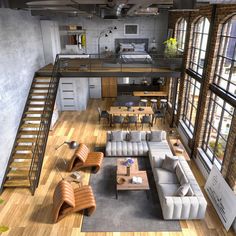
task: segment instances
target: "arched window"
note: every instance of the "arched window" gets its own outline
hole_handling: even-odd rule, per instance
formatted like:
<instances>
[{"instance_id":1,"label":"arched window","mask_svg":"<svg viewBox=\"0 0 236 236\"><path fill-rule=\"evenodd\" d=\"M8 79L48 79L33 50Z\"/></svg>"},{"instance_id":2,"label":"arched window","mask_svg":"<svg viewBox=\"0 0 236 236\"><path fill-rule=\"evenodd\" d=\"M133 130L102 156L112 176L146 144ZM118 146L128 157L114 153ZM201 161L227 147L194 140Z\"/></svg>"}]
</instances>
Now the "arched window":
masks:
<instances>
[{"instance_id":1,"label":"arched window","mask_svg":"<svg viewBox=\"0 0 236 236\"><path fill-rule=\"evenodd\" d=\"M186 37L187 23L185 19L183 18L181 18L177 21L176 26L175 37L176 37L178 44L178 50L180 51L184 51Z\"/></svg>"},{"instance_id":2,"label":"arched window","mask_svg":"<svg viewBox=\"0 0 236 236\"><path fill-rule=\"evenodd\" d=\"M192 42L190 60L190 66L189 64L190 69L201 76L202 75L205 57L206 50L208 37L209 29L210 24L208 19L205 17L200 17L202 18L198 19L196 23L194 24L192 36Z\"/></svg>"},{"instance_id":3,"label":"arched window","mask_svg":"<svg viewBox=\"0 0 236 236\"><path fill-rule=\"evenodd\" d=\"M221 34L220 39L219 49L217 57L217 64L214 77L214 83L221 87L223 89L230 93L234 96L236 96L235 92L236 90L236 15L232 17L223 25Z\"/></svg>"},{"instance_id":4,"label":"arched window","mask_svg":"<svg viewBox=\"0 0 236 236\"><path fill-rule=\"evenodd\" d=\"M202 145L202 149L206 155L206 162L209 166L215 164L220 170L222 165L226 148L227 148L228 137L230 130L231 123L234 113L234 107L230 103L232 96L236 96L235 92L236 90L236 21L236 16L233 16L223 24L220 39L214 77L213 81L213 85L216 84L221 88L216 87L214 88L220 91L225 91L225 96L218 95L213 91L209 91L210 99L208 107L208 112L206 118L206 123L203 134L204 133Z\"/></svg>"}]
</instances>

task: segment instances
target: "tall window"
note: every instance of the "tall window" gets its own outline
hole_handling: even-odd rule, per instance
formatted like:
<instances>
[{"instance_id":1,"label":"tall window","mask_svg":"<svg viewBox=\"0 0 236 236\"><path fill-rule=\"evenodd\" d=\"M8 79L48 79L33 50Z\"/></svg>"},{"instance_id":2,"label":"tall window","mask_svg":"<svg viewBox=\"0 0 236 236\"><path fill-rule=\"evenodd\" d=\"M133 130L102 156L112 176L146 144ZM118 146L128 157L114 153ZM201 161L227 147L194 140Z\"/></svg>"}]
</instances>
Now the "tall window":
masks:
<instances>
[{"instance_id":1,"label":"tall window","mask_svg":"<svg viewBox=\"0 0 236 236\"><path fill-rule=\"evenodd\" d=\"M189 66L193 71L201 76L203 72L203 69L206 51L208 36L209 28L210 24L207 18L203 17L201 17L195 24L193 28L193 36L190 59L190 64Z\"/></svg>"},{"instance_id":2,"label":"tall window","mask_svg":"<svg viewBox=\"0 0 236 236\"><path fill-rule=\"evenodd\" d=\"M187 76L186 83L186 87L184 101L184 106L183 115L182 119L186 127L187 127L191 134L193 134L195 122L196 115L197 111L197 107L199 98L200 88L200 83L198 82L194 79L189 76Z\"/></svg>"},{"instance_id":3,"label":"tall window","mask_svg":"<svg viewBox=\"0 0 236 236\"><path fill-rule=\"evenodd\" d=\"M222 29L220 41L220 45L218 54L217 59L217 63L214 80L214 83L233 95L236 96L236 15L235 15L227 21L224 25Z\"/></svg>"},{"instance_id":4,"label":"tall window","mask_svg":"<svg viewBox=\"0 0 236 236\"><path fill-rule=\"evenodd\" d=\"M211 91L210 101L206 120L206 124L204 133L204 137L202 147L210 162L217 165L220 170L222 164L227 143L228 136L231 124L232 116L233 116L234 108L222 99L212 92Z\"/></svg>"},{"instance_id":5,"label":"tall window","mask_svg":"<svg viewBox=\"0 0 236 236\"><path fill-rule=\"evenodd\" d=\"M228 136L234 111L234 107L229 103L231 103L232 95L236 97L236 16L233 16L223 25L221 33L214 78L213 81L213 86L217 84L220 88L216 87L218 86L213 87L217 90L212 91L211 91L209 104L208 111L206 119L206 124L204 132L204 136L203 140L202 147L207 157L205 159L206 163L211 164L216 164L219 169L221 169L227 144ZM222 91L222 88L225 92L225 96L221 98L217 91Z\"/></svg>"},{"instance_id":6,"label":"tall window","mask_svg":"<svg viewBox=\"0 0 236 236\"><path fill-rule=\"evenodd\" d=\"M187 24L186 20L183 18L181 18L177 21L176 26L176 37L178 44L178 50L180 51L184 51L185 43L186 36Z\"/></svg>"}]
</instances>

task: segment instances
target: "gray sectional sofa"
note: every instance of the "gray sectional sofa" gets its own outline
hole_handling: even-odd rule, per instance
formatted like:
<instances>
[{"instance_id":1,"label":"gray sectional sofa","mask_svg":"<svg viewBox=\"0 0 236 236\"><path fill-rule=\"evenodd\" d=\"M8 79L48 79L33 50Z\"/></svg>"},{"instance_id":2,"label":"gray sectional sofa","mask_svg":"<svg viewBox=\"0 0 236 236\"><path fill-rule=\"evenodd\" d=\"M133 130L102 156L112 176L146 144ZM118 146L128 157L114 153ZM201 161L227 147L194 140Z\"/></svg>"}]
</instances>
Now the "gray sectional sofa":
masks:
<instances>
[{"instance_id":1,"label":"gray sectional sofa","mask_svg":"<svg viewBox=\"0 0 236 236\"><path fill-rule=\"evenodd\" d=\"M184 157L178 156L177 164L173 172L163 168L163 163L167 155L172 158L173 155L166 139L166 131L159 131L159 135L152 135L152 133L148 131L135 131L136 133L132 133L132 138L128 131L123 131L116 138L113 132L108 130L107 135L106 156L149 156L151 166L157 189L164 219L204 219L206 210L207 203L201 190L187 162ZM179 187L187 184L189 188L187 192L184 196L175 194L179 191ZM137 139L134 138L135 134L139 136Z\"/></svg>"}]
</instances>

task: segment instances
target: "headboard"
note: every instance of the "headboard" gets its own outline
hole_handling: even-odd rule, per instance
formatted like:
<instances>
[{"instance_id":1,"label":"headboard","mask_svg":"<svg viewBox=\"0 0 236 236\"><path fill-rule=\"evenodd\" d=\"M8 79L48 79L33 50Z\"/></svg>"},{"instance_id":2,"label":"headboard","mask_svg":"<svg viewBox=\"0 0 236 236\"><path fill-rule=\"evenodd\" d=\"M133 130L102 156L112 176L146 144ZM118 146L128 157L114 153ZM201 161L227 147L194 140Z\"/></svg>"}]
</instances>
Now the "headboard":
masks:
<instances>
[{"instance_id":1,"label":"headboard","mask_svg":"<svg viewBox=\"0 0 236 236\"><path fill-rule=\"evenodd\" d=\"M115 52L118 53L120 49L120 43L145 43L145 51L148 52L149 39L147 38L118 38L116 39L115 40Z\"/></svg>"}]
</instances>

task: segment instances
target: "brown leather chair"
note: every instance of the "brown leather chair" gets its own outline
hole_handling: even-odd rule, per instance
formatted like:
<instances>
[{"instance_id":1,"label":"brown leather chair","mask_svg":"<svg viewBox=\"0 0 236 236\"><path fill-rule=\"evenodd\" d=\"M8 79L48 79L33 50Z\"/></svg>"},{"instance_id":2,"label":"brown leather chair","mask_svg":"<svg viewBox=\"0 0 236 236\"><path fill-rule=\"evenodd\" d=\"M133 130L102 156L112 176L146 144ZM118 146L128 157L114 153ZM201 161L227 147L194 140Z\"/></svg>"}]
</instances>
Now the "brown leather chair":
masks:
<instances>
[{"instance_id":1,"label":"brown leather chair","mask_svg":"<svg viewBox=\"0 0 236 236\"><path fill-rule=\"evenodd\" d=\"M99 171L104 157L104 154L101 152L90 152L88 148L85 144L80 144L78 148L76 150L73 156L69 162L68 163L68 171L74 171L79 170L83 168L86 168L91 167L93 172L96 173Z\"/></svg>"},{"instance_id":2,"label":"brown leather chair","mask_svg":"<svg viewBox=\"0 0 236 236\"><path fill-rule=\"evenodd\" d=\"M58 183L58 184L54 192L53 199L53 219L54 223L56 223L67 215L84 210L86 215L90 215L94 212L96 208L96 204L93 192L90 186L84 186L77 188L73 189L72 184L64 180L63 180Z\"/></svg>"}]
</instances>

